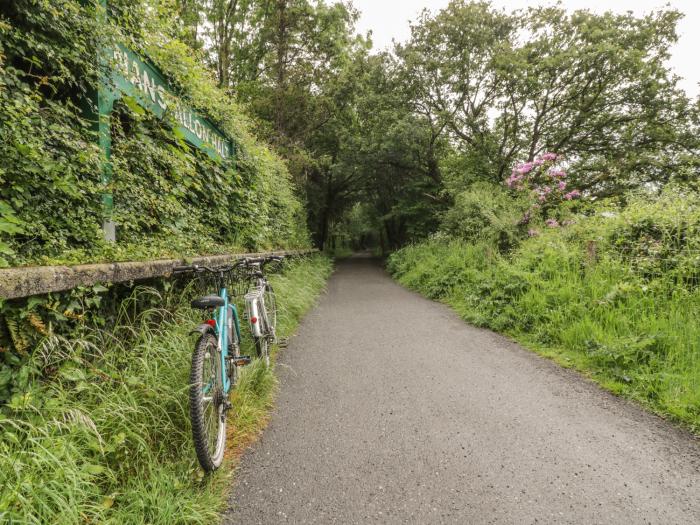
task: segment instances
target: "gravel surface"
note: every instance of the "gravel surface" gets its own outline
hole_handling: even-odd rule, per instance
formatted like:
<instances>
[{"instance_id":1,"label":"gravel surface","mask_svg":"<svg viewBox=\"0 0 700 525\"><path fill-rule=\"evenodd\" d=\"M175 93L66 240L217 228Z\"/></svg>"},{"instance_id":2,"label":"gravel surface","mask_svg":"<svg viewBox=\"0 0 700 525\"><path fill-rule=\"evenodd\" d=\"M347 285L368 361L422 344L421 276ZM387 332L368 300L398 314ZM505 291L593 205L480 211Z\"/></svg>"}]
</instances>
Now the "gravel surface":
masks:
<instances>
[{"instance_id":1,"label":"gravel surface","mask_svg":"<svg viewBox=\"0 0 700 525\"><path fill-rule=\"evenodd\" d=\"M576 373L561 368L494 333L467 325L445 306L424 299L394 283L374 259L355 257L340 263L316 309L308 315L277 365L281 380L280 391L271 421L260 441L245 454L238 474L225 524L330 523L455 523L700 524L700 440L667 422L605 392Z\"/></svg>"}]
</instances>

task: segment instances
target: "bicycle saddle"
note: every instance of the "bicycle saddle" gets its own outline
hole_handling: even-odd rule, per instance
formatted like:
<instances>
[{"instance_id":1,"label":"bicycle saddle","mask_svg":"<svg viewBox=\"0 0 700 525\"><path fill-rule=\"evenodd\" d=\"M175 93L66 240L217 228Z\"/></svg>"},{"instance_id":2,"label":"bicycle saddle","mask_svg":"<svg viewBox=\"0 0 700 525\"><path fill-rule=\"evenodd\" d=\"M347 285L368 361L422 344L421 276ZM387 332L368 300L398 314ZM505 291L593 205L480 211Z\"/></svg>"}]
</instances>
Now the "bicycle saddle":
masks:
<instances>
[{"instance_id":1,"label":"bicycle saddle","mask_svg":"<svg viewBox=\"0 0 700 525\"><path fill-rule=\"evenodd\" d=\"M192 308L199 309L211 309L224 306L225 302L223 298L215 295L210 295L194 300L191 303Z\"/></svg>"}]
</instances>

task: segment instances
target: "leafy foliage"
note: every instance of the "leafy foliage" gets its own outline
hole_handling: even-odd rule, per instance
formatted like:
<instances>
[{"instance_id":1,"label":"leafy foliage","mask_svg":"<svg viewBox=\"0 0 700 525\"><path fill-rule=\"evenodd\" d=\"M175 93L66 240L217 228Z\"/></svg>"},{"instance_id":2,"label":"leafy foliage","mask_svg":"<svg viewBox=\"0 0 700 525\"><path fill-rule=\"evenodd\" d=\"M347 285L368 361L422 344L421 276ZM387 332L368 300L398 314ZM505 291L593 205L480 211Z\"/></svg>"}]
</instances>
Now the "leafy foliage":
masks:
<instances>
[{"instance_id":1,"label":"leafy foliage","mask_svg":"<svg viewBox=\"0 0 700 525\"><path fill-rule=\"evenodd\" d=\"M469 189L457 194L454 204L447 212L441 225L441 233L451 238L457 238L474 242L485 241L492 245L496 246L502 251L507 251L517 245L522 236L525 225L522 220L528 208L527 201L514 199L502 188L486 182L476 182Z\"/></svg>"},{"instance_id":2,"label":"leafy foliage","mask_svg":"<svg viewBox=\"0 0 700 525\"><path fill-rule=\"evenodd\" d=\"M0 181L2 189L0 233L0 264L4 266L50 253L58 253L72 246L85 246L99 242L99 225L95 218L100 216L98 178L99 154L88 125L81 116L78 95L86 95L89 83L94 82L98 74L95 62L84 59L99 45L95 9L81 9L76 2L44 3L40 6L21 1L14 3L0 21ZM71 35L70 40L63 40L65 34Z\"/></svg>"},{"instance_id":3,"label":"leafy foliage","mask_svg":"<svg viewBox=\"0 0 700 525\"><path fill-rule=\"evenodd\" d=\"M411 39L394 47L394 54L369 56L360 85L363 94L358 100L358 155L354 162L364 174L365 190L358 199L373 201L386 244L395 247L433 234L445 216L453 229L474 183L503 184L518 160L527 166L549 151L565 159L569 176L565 196L576 190L593 199L620 198L637 189L656 191L673 182L696 188L700 154L697 107L677 85L677 79L667 66L669 50L676 40L676 24L682 14L669 8L638 17L628 13L569 11L560 6L505 12L488 2L454 0L438 12L424 11L412 24ZM552 207L552 221L561 219ZM559 193L558 184L551 195Z\"/></svg>"},{"instance_id":4,"label":"leafy foliage","mask_svg":"<svg viewBox=\"0 0 700 525\"><path fill-rule=\"evenodd\" d=\"M692 184L698 169L697 105L692 104L665 63L676 37L675 26L682 14L669 8L640 17L610 13L596 14L586 10L568 12L560 6L505 12L484 1L453 0L438 13L424 12L414 21L410 40L394 46L393 53L369 53L370 40L353 36L357 13L345 4L308 0L194 0L178 3L189 26L181 30L198 36L193 48L203 48L216 68L218 81L255 112L257 128L278 146L307 201L309 225L316 245L324 248L358 203L372 203L376 237L387 250L434 233L459 194L478 181L501 184L518 158L529 163L548 151L565 157L572 176L567 184L591 197L617 197L634 188L660 188L674 180Z\"/></svg>"},{"instance_id":5,"label":"leafy foliage","mask_svg":"<svg viewBox=\"0 0 700 525\"><path fill-rule=\"evenodd\" d=\"M246 116L218 87L188 47L172 37L160 11L147 8L146 3L110 2L111 18L102 17L97 2L29 0L14 2L0 20L0 146L2 198L0 202L0 264L13 265L44 261L105 260L219 252L236 247L254 248L303 246L308 243L301 203L295 195L285 163L249 134ZM94 124L86 107L94 103L94 92L101 76L99 50L121 41L152 59L166 74L186 102L212 118L237 144L237 164L218 163L186 145L175 132L172 114L159 120L125 97L112 118L113 151L115 211L119 240L115 247L103 243L101 230L101 165Z\"/></svg>"},{"instance_id":6,"label":"leafy foliage","mask_svg":"<svg viewBox=\"0 0 700 525\"><path fill-rule=\"evenodd\" d=\"M562 154L577 165L581 188L602 195L616 194L650 181L667 181L689 166L697 169L698 142L689 119L693 107L665 65L671 44L676 41L675 24L681 15L671 9L636 18L629 13L618 15L609 12L599 15L585 10L568 13L561 7L537 8L507 13L493 9L489 3L455 0L435 16L425 12L414 26L411 41L397 49L408 78L416 85L413 98L417 108L430 114L457 141L467 149L479 151L483 177L501 182L517 157L530 161L546 151Z\"/></svg>"},{"instance_id":7,"label":"leafy foliage","mask_svg":"<svg viewBox=\"0 0 700 525\"><path fill-rule=\"evenodd\" d=\"M286 159L293 177L308 203L308 222L316 245L322 248L330 239L331 232L364 191L364 174L358 163L357 143L359 135L357 112L363 93L362 79L365 71L369 46L368 40L354 35L354 25L358 15L350 4L339 2L327 3L316 0L201 0L190 3L197 5L202 17L189 28L200 36L195 47L203 47L214 65L220 85L229 88L239 102L246 104L255 115L258 132L270 139Z\"/></svg>"}]
</instances>

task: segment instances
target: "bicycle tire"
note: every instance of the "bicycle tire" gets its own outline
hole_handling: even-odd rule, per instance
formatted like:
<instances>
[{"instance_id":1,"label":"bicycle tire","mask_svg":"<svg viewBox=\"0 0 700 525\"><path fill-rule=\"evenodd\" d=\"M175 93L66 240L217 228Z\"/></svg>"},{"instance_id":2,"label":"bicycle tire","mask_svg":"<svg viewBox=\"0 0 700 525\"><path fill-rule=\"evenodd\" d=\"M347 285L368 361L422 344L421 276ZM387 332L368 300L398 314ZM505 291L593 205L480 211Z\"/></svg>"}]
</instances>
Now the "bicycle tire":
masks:
<instances>
[{"instance_id":1,"label":"bicycle tire","mask_svg":"<svg viewBox=\"0 0 700 525\"><path fill-rule=\"evenodd\" d=\"M255 348L257 357L263 359L266 367L270 367L269 344L268 338L265 336L260 337L254 337Z\"/></svg>"},{"instance_id":2,"label":"bicycle tire","mask_svg":"<svg viewBox=\"0 0 700 525\"><path fill-rule=\"evenodd\" d=\"M199 463L206 472L211 472L217 469L222 463L225 449L226 429L225 396L223 390L221 370L221 362L215 336L211 332L201 336L197 342L194 350L190 375L190 413L194 445Z\"/></svg>"},{"instance_id":3,"label":"bicycle tire","mask_svg":"<svg viewBox=\"0 0 700 525\"><path fill-rule=\"evenodd\" d=\"M276 334L277 322L277 313L276 296L273 288L270 283L266 283L264 295L264 300L267 320L271 334L271 342L275 343L277 340Z\"/></svg>"},{"instance_id":4,"label":"bicycle tire","mask_svg":"<svg viewBox=\"0 0 700 525\"><path fill-rule=\"evenodd\" d=\"M266 368L270 366L270 344L276 341L276 327L277 315L275 295L272 287L269 283L265 283L265 288L263 294L264 299L262 303L265 311L261 317L264 319L263 333L261 337L254 337L256 353L258 357L264 359Z\"/></svg>"}]
</instances>

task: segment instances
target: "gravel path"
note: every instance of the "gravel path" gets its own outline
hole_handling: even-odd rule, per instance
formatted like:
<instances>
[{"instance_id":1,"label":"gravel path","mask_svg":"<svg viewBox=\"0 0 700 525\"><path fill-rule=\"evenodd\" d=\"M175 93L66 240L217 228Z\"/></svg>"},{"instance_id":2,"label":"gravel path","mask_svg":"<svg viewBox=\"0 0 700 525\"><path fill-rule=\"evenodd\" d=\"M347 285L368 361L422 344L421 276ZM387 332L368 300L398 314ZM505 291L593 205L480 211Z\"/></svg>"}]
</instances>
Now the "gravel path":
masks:
<instances>
[{"instance_id":1,"label":"gravel path","mask_svg":"<svg viewBox=\"0 0 700 525\"><path fill-rule=\"evenodd\" d=\"M278 363L282 383L272 419L261 440L244 455L225 524L330 523L455 523L700 524L700 440L625 401L608 394L580 376L524 350L499 335L467 325L445 306L431 302L395 284L376 261L364 257L341 262L317 308L309 314Z\"/></svg>"}]
</instances>

